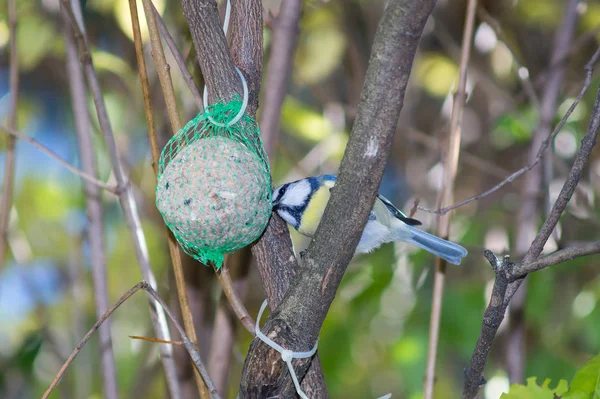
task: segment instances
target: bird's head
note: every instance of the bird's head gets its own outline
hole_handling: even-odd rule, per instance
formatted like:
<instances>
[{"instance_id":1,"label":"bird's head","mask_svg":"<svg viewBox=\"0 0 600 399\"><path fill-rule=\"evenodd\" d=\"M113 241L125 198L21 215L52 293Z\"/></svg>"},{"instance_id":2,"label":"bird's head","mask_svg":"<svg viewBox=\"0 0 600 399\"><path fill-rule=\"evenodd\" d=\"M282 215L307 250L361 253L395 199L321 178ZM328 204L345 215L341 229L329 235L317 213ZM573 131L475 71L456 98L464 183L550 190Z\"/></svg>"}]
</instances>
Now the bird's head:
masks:
<instances>
[{"instance_id":1,"label":"bird's head","mask_svg":"<svg viewBox=\"0 0 600 399\"><path fill-rule=\"evenodd\" d=\"M274 190L273 195L273 210L277 212L281 218L296 228L300 225L302 215L308 204L311 196L314 190L318 189L318 185L316 181L312 181L312 178L307 178L281 185Z\"/></svg>"}]
</instances>

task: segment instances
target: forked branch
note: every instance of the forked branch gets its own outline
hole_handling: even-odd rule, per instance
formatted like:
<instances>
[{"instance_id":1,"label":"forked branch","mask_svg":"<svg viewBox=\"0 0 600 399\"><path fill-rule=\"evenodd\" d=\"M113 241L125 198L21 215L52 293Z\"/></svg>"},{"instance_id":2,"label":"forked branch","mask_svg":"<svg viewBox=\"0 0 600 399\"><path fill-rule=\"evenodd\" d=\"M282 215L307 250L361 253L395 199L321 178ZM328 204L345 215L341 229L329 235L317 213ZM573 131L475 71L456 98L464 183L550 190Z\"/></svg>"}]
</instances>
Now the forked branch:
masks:
<instances>
[{"instance_id":1,"label":"forked branch","mask_svg":"<svg viewBox=\"0 0 600 399\"><path fill-rule=\"evenodd\" d=\"M52 391L60 381L69 366L93 335L106 320L111 316L113 312L139 290L144 290L154 299L159 303L173 323L173 324L180 334L182 338L183 344L188 352L196 368L202 377L210 392L212 399L220 399L214 384L211 379L198 352L180 324L159 294L146 282L142 281L134 286L128 291L112 306L108 309L92 327L76 347L62 366L41 399L47 399Z\"/></svg>"},{"instance_id":2,"label":"forked branch","mask_svg":"<svg viewBox=\"0 0 600 399\"><path fill-rule=\"evenodd\" d=\"M583 140L567 179L549 215L523 259L522 265L505 264L501 267L497 267L498 262L494 261L495 257L489 250L486 253L496 275L492 296L484 314L481 332L474 350L469 367L465 370L465 380L463 394L463 399L477 398L480 386L485 383L483 372L492 344L510 301L528 273L547 268L568 259L596 253L600 250L600 242L563 249L538 260L544 246L558 222L573 194L581 177L583 170L589 159L592 149L596 145L598 134L600 130L600 87L596 97L587 132Z\"/></svg>"}]
</instances>

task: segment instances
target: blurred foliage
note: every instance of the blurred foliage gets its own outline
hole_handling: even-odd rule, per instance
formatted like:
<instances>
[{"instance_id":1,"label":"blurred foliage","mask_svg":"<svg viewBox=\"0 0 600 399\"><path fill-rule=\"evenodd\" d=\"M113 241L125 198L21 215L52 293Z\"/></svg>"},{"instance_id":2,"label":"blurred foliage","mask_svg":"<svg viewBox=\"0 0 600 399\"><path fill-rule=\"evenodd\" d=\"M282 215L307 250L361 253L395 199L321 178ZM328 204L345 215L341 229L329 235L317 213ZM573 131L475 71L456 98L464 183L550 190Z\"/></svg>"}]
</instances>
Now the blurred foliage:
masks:
<instances>
[{"instance_id":1,"label":"blurred foliage","mask_svg":"<svg viewBox=\"0 0 600 399\"><path fill-rule=\"evenodd\" d=\"M68 354L96 319L91 277L84 191L79 179L25 142L17 143L15 202L11 217L10 250L0 274L0 398L39 398ZM350 265L321 332L318 350L332 398L372 398L391 392L394 398L421 399L427 353L434 256L403 244L389 244L367 256L357 257ZM313 0L305 2L292 75L283 105L278 149L271 160L274 184L308 175L336 171L351 130L369 56L369 50L384 1L346 0ZM547 70L555 30L563 16L564 0L521 0L497 6L494 2L480 2L499 23L511 42L506 46L478 20L468 80L469 95L463 129L462 149L495 169L510 172L523 167L540 114L524 95L511 49L515 51L533 82ZM576 259L529 277L525 316L527 338L526 375L533 376L523 385L510 385L503 366L507 325L503 325L487 366L485 399L522 398L592 398L600 350L600 294L599 257ZM381 192L408 213L416 196L424 207L434 208L438 195L443 145L458 76L458 60L466 2L440 1L421 41ZM168 297L172 291L169 257L161 219L154 206L155 178L151 169L145 117L131 32L127 0L82 0L94 60L119 148L135 190L151 261L161 293ZM464 369L477 338L493 280L492 271L480 255L483 248L514 254L521 178L490 197L453 211L451 238L467 247L470 254L460 268L448 268L438 357L436 399L460 397ZM21 79L18 125L21 131L35 138L74 165L80 164L65 66L63 31L57 0L18 0L18 45ZM121 397L163 398L164 382L154 344L129 339L130 335L152 336L148 300L140 293L122 305L111 319ZM546 253L571 243L596 240L600 218L600 157L596 150L555 238L549 242ZM111 303L142 278L117 198L103 192L105 242ZM589 37L570 57L554 124L563 116L584 81L583 67L600 41L600 4L582 0L576 38ZM547 188L562 184L585 131L600 78L596 73L590 89L553 144L553 175ZM102 398L97 338L92 338L70 369L52 397ZM485 168L461 155L455 197L457 201L490 188L499 179ZM178 2L154 1L198 81L202 81ZM0 0L0 118L5 122L9 108L7 0ZM145 43L156 124L164 144L169 127L147 39ZM230 374L229 398L236 398L242 363L252 337L239 327ZM94 111L90 118L100 179L115 182ZM182 117L187 120L198 113L180 74L169 59ZM251 269L246 304L255 315L264 298L255 267ZM419 211L415 215L430 232L437 226L437 216ZM265 27L265 61L271 55L272 31ZM307 239L291 232L297 251L309 244ZM423 132L433 145L411 139L411 130ZM265 7L276 14L281 0L263 0ZM0 137L0 168L4 168L5 136ZM143 37L147 38L141 2L137 2ZM216 298L218 290L212 288L207 297ZM204 321L210 326L213 315L209 312ZM93 110L93 99L87 98L88 109ZM540 94L544 80L535 87Z\"/></svg>"},{"instance_id":2,"label":"blurred foliage","mask_svg":"<svg viewBox=\"0 0 600 399\"><path fill-rule=\"evenodd\" d=\"M510 391L502 395L500 399L554 399L558 397L565 399L595 399L600 397L600 355L598 355L588 361L575 375L569 387L568 381L561 379L553 390L549 387L551 380L546 378L541 386L536 385L536 377L527 378L527 385L514 384L510 387Z\"/></svg>"},{"instance_id":3,"label":"blurred foliage","mask_svg":"<svg viewBox=\"0 0 600 399\"><path fill-rule=\"evenodd\" d=\"M568 382L561 379L556 388L552 389L549 387L550 379L546 379L541 386L538 386L536 382L536 377L531 377L527 379L527 385L525 386L516 384L511 386L509 393L501 395L501 399L553 399L567 392L568 388Z\"/></svg>"}]
</instances>

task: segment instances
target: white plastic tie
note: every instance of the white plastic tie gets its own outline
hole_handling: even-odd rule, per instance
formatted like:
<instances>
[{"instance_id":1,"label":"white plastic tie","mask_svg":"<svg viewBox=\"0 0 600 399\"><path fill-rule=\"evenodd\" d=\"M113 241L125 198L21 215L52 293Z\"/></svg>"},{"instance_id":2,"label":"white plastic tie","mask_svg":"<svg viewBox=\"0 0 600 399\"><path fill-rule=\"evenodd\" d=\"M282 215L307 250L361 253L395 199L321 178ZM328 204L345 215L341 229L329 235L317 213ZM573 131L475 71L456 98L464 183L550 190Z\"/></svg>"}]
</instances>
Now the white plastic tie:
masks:
<instances>
[{"instance_id":1,"label":"white plastic tie","mask_svg":"<svg viewBox=\"0 0 600 399\"><path fill-rule=\"evenodd\" d=\"M265 300L261 306L255 327L255 335L266 344L280 353L282 360L286 363L298 395L303 399L309 399L307 395L302 391L296 374L292 364L292 360L312 357L316 353L318 345L318 339L314 346L310 351L302 352L294 352L284 348L262 333L259 326L262 315L267 305L267 300Z\"/></svg>"},{"instance_id":2,"label":"white plastic tie","mask_svg":"<svg viewBox=\"0 0 600 399\"><path fill-rule=\"evenodd\" d=\"M243 116L246 110L249 96L247 82L243 74L236 65L234 67L241 80L243 88L243 99L242 104L240 110L236 116L225 124L217 122L210 116L208 116L209 121L215 125L221 127L228 127L233 125L239 121ZM224 20L224 24L223 29L226 37L229 24L231 11L231 5L230 0L227 0L226 12ZM203 92L203 101L206 107L208 104L208 97L207 86L205 85Z\"/></svg>"}]
</instances>

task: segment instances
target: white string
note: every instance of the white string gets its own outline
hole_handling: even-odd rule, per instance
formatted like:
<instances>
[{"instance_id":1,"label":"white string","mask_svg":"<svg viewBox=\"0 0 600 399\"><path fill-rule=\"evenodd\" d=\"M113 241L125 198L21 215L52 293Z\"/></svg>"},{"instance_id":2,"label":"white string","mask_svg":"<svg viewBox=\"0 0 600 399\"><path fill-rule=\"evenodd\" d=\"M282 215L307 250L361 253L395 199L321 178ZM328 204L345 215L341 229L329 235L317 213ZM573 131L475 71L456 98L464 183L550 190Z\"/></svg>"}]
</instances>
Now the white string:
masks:
<instances>
[{"instance_id":1,"label":"white string","mask_svg":"<svg viewBox=\"0 0 600 399\"><path fill-rule=\"evenodd\" d=\"M241 71L235 66L234 66L242 82L243 90L243 101L240 110L236 116L226 124L221 123L217 122L209 115L208 116L209 121L215 125L222 127L228 127L233 125L239 121L243 116L247 107L248 101L248 89L246 80ZM224 20L224 24L223 28L225 36L227 35L228 28L230 20L231 8L231 4L230 0L227 0L226 11ZM208 97L207 86L205 85L203 93L203 101L206 107L208 104Z\"/></svg>"},{"instance_id":2,"label":"white string","mask_svg":"<svg viewBox=\"0 0 600 399\"><path fill-rule=\"evenodd\" d=\"M294 352L284 348L272 340L260 330L260 322L263 313L267 305L267 300L265 299L259 311L255 327L255 333L258 338L266 344L280 353L283 361L285 362L292 377L298 395L303 399L309 399L307 395L302 391L292 364L292 359L308 358L313 356L316 353L318 345L318 338L314 347L310 351L302 352ZM391 392L377 399L388 399L392 397Z\"/></svg>"},{"instance_id":3,"label":"white string","mask_svg":"<svg viewBox=\"0 0 600 399\"><path fill-rule=\"evenodd\" d=\"M262 333L259 326L262 315L267 305L267 300L265 300L260 309L255 327L255 333L257 337L272 348L279 352L283 361L285 362L291 375L297 394L303 399L309 399L307 395L302 391L294 369L292 365L292 359L308 358L313 356L316 352L318 345L318 338L312 350L305 352L295 352L285 349L281 346Z\"/></svg>"}]
</instances>

